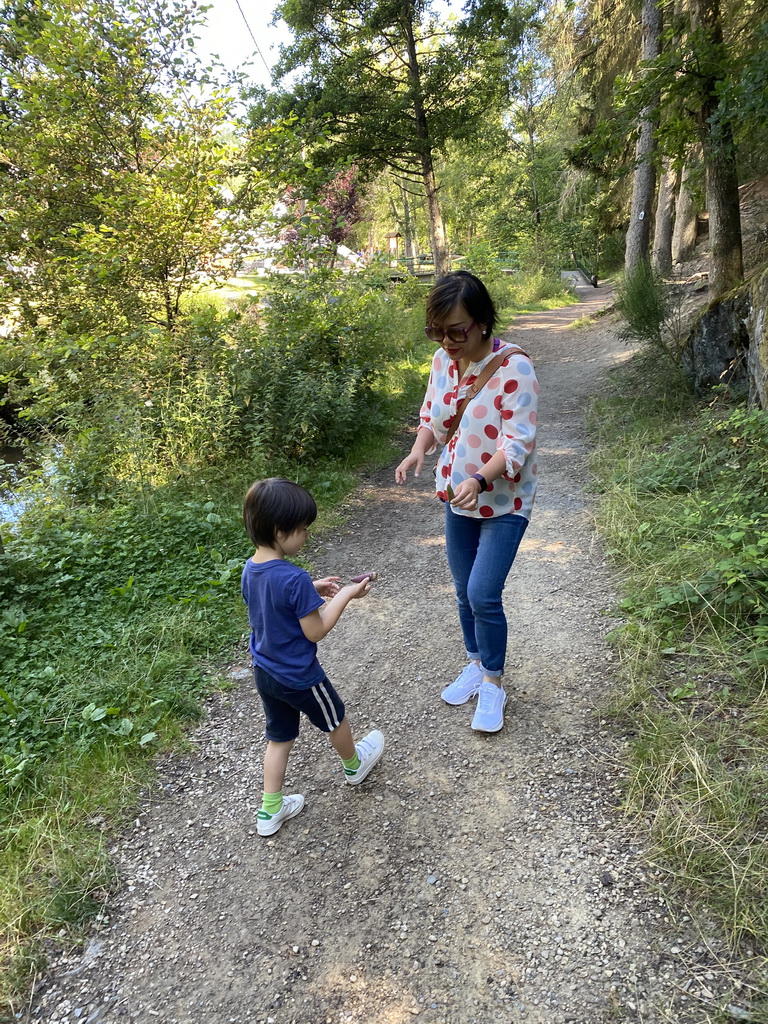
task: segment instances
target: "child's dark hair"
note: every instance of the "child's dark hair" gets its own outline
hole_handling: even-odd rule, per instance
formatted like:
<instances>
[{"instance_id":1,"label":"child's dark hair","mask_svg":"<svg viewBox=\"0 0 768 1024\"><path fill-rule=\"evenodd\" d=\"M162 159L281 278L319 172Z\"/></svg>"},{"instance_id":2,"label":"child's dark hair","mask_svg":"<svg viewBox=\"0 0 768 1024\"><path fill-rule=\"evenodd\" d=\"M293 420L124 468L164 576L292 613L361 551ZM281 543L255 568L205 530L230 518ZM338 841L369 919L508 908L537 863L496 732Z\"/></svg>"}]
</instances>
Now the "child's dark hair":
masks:
<instances>
[{"instance_id":1,"label":"child's dark hair","mask_svg":"<svg viewBox=\"0 0 768 1024\"><path fill-rule=\"evenodd\" d=\"M468 271L461 270L448 273L435 284L427 295L426 304L427 324L441 326L457 303L461 302L469 315L476 322L484 325L483 337L490 337L497 320L497 313L494 302L482 281Z\"/></svg>"},{"instance_id":2,"label":"child's dark hair","mask_svg":"<svg viewBox=\"0 0 768 1024\"><path fill-rule=\"evenodd\" d=\"M273 547L278 530L288 534L304 526L308 526L317 518L317 508L314 498L304 487L287 479L276 477L257 481L249 489L244 499L243 520L247 534L256 547Z\"/></svg>"}]
</instances>

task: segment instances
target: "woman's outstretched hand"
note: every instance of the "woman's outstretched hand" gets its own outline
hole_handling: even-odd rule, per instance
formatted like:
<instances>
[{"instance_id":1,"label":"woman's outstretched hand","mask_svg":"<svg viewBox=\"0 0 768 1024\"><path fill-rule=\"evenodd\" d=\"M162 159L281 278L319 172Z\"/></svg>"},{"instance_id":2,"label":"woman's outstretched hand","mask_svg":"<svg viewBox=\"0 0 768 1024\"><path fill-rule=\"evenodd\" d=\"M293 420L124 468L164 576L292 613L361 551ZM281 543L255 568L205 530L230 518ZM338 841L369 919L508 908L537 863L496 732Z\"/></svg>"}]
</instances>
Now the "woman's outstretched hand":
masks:
<instances>
[{"instance_id":1,"label":"woman's outstretched hand","mask_svg":"<svg viewBox=\"0 0 768 1024\"><path fill-rule=\"evenodd\" d=\"M425 461L425 454L413 451L395 468L395 477L396 483L401 484L406 481L407 474L409 469L413 468L415 477L419 476L423 469Z\"/></svg>"}]
</instances>

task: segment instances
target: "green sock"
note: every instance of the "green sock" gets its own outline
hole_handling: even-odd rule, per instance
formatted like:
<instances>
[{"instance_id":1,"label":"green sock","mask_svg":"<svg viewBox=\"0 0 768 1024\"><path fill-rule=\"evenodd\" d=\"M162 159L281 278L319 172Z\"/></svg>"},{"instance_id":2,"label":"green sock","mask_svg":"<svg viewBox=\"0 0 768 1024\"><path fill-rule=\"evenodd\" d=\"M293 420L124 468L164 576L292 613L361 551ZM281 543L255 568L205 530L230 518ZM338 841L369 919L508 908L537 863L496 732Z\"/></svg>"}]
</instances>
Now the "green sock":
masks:
<instances>
[{"instance_id":1,"label":"green sock","mask_svg":"<svg viewBox=\"0 0 768 1024\"><path fill-rule=\"evenodd\" d=\"M280 811L283 801L283 793L280 791L276 793L269 793L263 792L262 805L262 810L271 816Z\"/></svg>"},{"instance_id":2,"label":"green sock","mask_svg":"<svg viewBox=\"0 0 768 1024\"><path fill-rule=\"evenodd\" d=\"M360 760L356 750L354 754L350 759L341 759L345 769L345 772L350 773L356 771L360 766Z\"/></svg>"}]
</instances>

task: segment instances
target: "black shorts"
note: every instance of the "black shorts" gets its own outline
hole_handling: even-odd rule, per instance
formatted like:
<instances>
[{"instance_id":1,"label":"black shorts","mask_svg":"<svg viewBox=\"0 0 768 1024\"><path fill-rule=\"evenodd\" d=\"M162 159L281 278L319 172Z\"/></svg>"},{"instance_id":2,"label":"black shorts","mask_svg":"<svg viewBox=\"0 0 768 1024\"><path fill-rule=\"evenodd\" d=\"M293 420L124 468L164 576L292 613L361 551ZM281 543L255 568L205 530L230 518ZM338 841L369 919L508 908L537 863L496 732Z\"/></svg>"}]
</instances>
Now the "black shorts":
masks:
<instances>
[{"instance_id":1,"label":"black shorts","mask_svg":"<svg viewBox=\"0 0 768 1024\"><path fill-rule=\"evenodd\" d=\"M338 727L345 717L345 705L327 678L312 687L304 689L295 689L284 685L258 666L254 666L255 683L264 707L266 719L266 739L276 742L286 742L296 739L299 734L301 712L319 729L327 733Z\"/></svg>"}]
</instances>

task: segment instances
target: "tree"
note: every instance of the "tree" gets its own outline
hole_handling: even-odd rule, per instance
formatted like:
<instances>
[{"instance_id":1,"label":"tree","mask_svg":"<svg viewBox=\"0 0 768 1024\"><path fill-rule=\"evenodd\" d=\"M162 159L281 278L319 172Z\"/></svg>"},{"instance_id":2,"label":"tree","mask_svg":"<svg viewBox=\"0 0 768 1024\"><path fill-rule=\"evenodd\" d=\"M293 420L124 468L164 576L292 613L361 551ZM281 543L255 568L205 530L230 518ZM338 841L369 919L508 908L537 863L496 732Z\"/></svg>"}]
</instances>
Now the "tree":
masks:
<instances>
[{"instance_id":1,"label":"tree","mask_svg":"<svg viewBox=\"0 0 768 1024\"><path fill-rule=\"evenodd\" d=\"M578 68L573 49L573 21L563 6L557 5L530 20L509 57L510 99L501 111L489 110L478 123L477 137L452 143L437 168L442 183L441 196L449 228L460 247L487 241L492 249L514 251L522 266L531 269L560 270L573 249L592 252L595 222L591 199L595 190L587 175L568 167L567 153L574 140L573 124L577 91Z\"/></svg>"},{"instance_id":2,"label":"tree","mask_svg":"<svg viewBox=\"0 0 768 1024\"><path fill-rule=\"evenodd\" d=\"M0 176L0 246L7 257L0 266L0 304L5 315L38 332L62 331L72 336L120 334L134 330L139 322L155 322L172 331L178 316L180 298L200 274L214 278L230 273L220 258L225 251L233 252L244 234L225 191L235 150L220 129L229 114L229 96L212 88L204 99L199 88L211 82L192 56L192 35L197 19L195 0L181 0L170 7L157 0L138 6L123 0L51 0L47 4L19 3L0 48L6 97L0 117L0 146L6 169Z\"/></svg>"},{"instance_id":3,"label":"tree","mask_svg":"<svg viewBox=\"0 0 768 1024\"><path fill-rule=\"evenodd\" d=\"M356 167L352 166L333 175L323 184L314 183L314 190L308 194L299 187L290 187L282 198L289 211L282 221L283 227L280 233L280 239L288 244L289 255L296 255L306 263L309 259L309 252L313 253L313 262L330 266L334 266L338 246L348 240L360 218L362 201Z\"/></svg>"},{"instance_id":4,"label":"tree","mask_svg":"<svg viewBox=\"0 0 768 1024\"><path fill-rule=\"evenodd\" d=\"M478 115L500 100L504 88L502 32L515 26L502 0L483 0L472 5L471 13L462 21L443 24L430 13L430 0L287 0L277 10L294 32L296 43L284 50L278 74L299 71L301 76L292 91L272 98L266 109L254 112L256 121L295 111L304 126L306 145L316 165L335 166L345 159L353 159L374 169L387 167L407 183L420 183L427 208L432 249L437 276L449 269L444 224L435 169L436 157L451 139L471 137Z\"/></svg>"},{"instance_id":5,"label":"tree","mask_svg":"<svg viewBox=\"0 0 768 1024\"><path fill-rule=\"evenodd\" d=\"M653 95L641 111L638 125L632 195L625 253L625 272L633 273L640 262L648 257L651 224L656 183L655 150L655 131L658 115L658 95ZM660 0L643 0L642 11L642 62L653 62L660 53L662 18Z\"/></svg>"},{"instance_id":6,"label":"tree","mask_svg":"<svg viewBox=\"0 0 768 1024\"><path fill-rule=\"evenodd\" d=\"M736 157L732 123L727 108L721 99L724 82L728 75L729 61L723 38L723 30L718 0L691 0L691 21L693 30L694 58L697 68L700 100L697 119L706 174L706 193L709 222L711 256L709 279L709 293L712 298L720 296L740 282L743 277L742 247Z\"/></svg>"},{"instance_id":7,"label":"tree","mask_svg":"<svg viewBox=\"0 0 768 1024\"><path fill-rule=\"evenodd\" d=\"M673 167L670 158L665 158L659 185L655 220L653 245L651 253L651 264L656 273L662 277L670 277L673 269L672 244L675 210L675 200L678 188L679 172Z\"/></svg>"},{"instance_id":8,"label":"tree","mask_svg":"<svg viewBox=\"0 0 768 1024\"><path fill-rule=\"evenodd\" d=\"M697 209L691 185L694 168L695 154L689 151L681 172L675 202L675 211L671 249L671 253L673 264L684 263L690 259L695 249L697 229Z\"/></svg>"}]
</instances>

